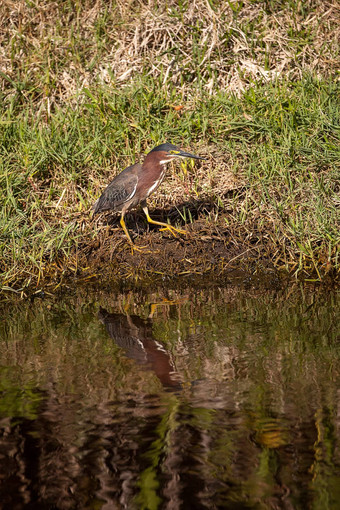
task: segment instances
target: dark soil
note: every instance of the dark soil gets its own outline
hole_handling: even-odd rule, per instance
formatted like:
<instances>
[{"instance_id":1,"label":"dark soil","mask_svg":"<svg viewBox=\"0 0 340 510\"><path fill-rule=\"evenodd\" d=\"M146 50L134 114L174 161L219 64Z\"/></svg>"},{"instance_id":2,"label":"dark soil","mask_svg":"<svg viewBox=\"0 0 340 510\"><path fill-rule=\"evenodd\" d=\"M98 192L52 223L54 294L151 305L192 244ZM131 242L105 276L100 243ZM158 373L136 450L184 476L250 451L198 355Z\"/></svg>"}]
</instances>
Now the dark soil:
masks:
<instances>
[{"instance_id":1,"label":"dark soil","mask_svg":"<svg viewBox=\"0 0 340 510\"><path fill-rule=\"evenodd\" d=\"M274 269L270 260L260 256L258 248L254 242L254 237L250 240L245 238L244 244L240 244L239 239L234 239L225 225L216 223L212 224L203 219L198 219L193 224L185 226L186 234L175 237L170 233L160 231L158 227L146 228L143 232L138 221L133 227L133 222L129 222L129 230L137 248L133 250L128 243L124 234L119 226L109 226L99 231L97 239L84 249L87 265L95 271L96 276L105 275L111 279L129 278L146 279L157 276L174 278L186 275L225 275L235 270L252 271ZM263 245L261 251L263 253Z\"/></svg>"}]
</instances>

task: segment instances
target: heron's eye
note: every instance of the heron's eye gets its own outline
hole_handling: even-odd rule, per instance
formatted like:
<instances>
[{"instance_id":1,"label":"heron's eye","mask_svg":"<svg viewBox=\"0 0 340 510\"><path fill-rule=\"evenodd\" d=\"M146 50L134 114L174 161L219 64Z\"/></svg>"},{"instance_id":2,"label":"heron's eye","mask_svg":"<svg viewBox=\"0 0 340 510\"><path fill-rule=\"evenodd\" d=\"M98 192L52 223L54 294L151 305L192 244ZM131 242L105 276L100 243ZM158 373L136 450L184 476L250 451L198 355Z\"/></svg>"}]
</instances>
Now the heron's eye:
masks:
<instances>
[{"instance_id":1,"label":"heron's eye","mask_svg":"<svg viewBox=\"0 0 340 510\"><path fill-rule=\"evenodd\" d=\"M176 150L173 150L169 151L169 154L173 154L176 155L180 154L180 151Z\"/></svg>"}]
</instances>

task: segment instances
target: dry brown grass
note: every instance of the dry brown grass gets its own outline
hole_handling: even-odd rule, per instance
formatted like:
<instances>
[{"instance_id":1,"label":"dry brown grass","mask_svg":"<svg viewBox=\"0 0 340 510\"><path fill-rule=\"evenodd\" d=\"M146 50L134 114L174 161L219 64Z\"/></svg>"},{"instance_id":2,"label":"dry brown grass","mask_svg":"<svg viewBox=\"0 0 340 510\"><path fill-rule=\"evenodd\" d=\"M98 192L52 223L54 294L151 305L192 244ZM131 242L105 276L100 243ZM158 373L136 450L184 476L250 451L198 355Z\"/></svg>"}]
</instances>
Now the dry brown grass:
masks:
<instances>
[{"instance_id":1,"label":"dry brown grass","mask_svg":"<svg viewBox=\"0 0 340 510\"><path fill-rule=\"evenodd\" d=\"M148 74L165 84L172 81L186 96L192 93L192 85L199 79L208 91L225 90L239 94L253 81L266 81L283 75L290 79L300 78L303 72L309 71L325 77L336 68L340 35L340 7L337 1L308 0L303 2L283 1L252 2L210 2L206 0L195 0L183 3L172 0L162 3L151 0L145 1L105 0L73 2L42 0L34 2L23 0L3 0L0 12L0 71L8 77L1 76L1 90L6 93L14 93L14 84L24 83L23 91L35 89L34 101L50 111L54 104L68 103L76 97L83 88L99 82L126 85L132 83L138 74Z\"/></svg>"}]
</instances>

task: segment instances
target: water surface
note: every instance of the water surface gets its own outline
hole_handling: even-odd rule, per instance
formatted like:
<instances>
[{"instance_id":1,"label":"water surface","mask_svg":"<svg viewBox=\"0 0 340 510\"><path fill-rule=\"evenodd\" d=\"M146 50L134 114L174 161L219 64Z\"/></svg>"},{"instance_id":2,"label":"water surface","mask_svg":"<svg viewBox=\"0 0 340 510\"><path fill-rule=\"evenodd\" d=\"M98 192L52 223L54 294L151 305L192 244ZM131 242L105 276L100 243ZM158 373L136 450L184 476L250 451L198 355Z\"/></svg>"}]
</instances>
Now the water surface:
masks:
<instances>
[{"instance_id":1,"label":"water surface","mask_svg":"<svg viewBox=\"0 0 340 510\"><path fill-rule=\"evenodd\" d=\"M340 364L340 300L335 291L290 284L278 290L242 282L206 288L188 287L181 290L160 289L156 292L81 289L28 302L2 303L0 329L0 456L0 508L21 509L225 509L338 509L340 498Z\"/></svg>"}]
</instances>

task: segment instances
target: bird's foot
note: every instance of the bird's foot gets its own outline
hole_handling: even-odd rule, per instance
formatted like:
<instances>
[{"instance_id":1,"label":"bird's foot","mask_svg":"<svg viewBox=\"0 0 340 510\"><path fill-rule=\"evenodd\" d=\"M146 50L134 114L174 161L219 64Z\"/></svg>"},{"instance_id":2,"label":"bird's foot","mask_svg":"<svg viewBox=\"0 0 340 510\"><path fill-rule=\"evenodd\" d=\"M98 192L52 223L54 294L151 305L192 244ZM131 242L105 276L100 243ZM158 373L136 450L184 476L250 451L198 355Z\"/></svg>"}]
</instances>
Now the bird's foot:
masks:
<instances>
[{"instance_id":1,"label":"bird's foot","mask_svg":"<svg viewBox=\"0 0 340 510\"><path fill-rule=\"evenodd\" d=\"M167 231L167 230L171 232L174 236L175 237L177 237L176 233L184 235L185 233L185 235L189 234L184 230L180 229L178 229L170 225L167 225L167 226L160 229L160 231Z\"/></svg>"},{"instance_id":2,"label":"bird's foot","mask_svg":"<svg viewBox=\"0 0 340 510\"><path fill-rule=\"evenodd\" d=\"M133 256L134 252L136 252L145 254L149 253L153 253L149 248L148 246L138 246L132 243L131 242L130 246L132 254Z\"/></svg>"}]
</instances>

